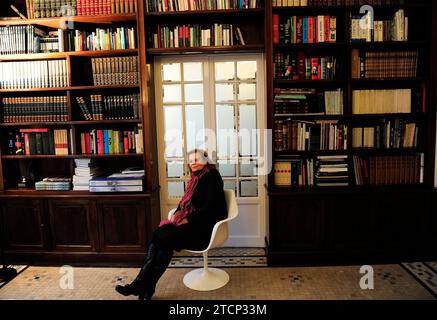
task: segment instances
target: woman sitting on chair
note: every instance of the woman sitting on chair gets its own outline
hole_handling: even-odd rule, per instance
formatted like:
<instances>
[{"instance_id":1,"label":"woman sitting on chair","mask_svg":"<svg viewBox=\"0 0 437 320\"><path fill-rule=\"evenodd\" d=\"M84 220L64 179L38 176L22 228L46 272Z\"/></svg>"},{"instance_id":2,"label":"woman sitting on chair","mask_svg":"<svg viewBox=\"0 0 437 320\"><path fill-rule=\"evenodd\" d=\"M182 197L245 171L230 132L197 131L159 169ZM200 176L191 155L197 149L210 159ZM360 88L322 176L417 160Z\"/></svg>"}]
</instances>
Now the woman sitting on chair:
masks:
<instances>
[{"instance_id":1,"label":"woman sitting on chair","mask_svg":"<svg viewBox=\"0 0 437 320\"><path fill-rule=\"evenodd\" d=\"M123 295L137 295L140 300L151 299L155 291L156 284L168 266L173 256L173 250L179 251L183 249L196 250L203 250L208 246L214 224L228 216L223 188L223 181L219 172L209 159L205 151L196 148L188 153L189 166L191 177L187 185L186 191L179 204L171 220L165 219L161 221L159 226L154 232L148 248L147 256L138 275L132 283L122 286L117 284L116 291Z\"/></svg>"}]
</instances>

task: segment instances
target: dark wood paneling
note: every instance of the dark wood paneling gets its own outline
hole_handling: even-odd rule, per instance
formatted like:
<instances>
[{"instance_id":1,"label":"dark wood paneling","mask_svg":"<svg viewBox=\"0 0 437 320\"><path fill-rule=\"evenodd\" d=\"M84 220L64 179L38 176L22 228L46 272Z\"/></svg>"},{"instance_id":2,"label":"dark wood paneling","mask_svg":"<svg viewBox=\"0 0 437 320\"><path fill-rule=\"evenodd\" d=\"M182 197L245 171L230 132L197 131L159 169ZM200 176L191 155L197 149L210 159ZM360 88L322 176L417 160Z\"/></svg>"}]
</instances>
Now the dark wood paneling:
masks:
<instances>
[{"instance_id":1,"label":"dark wood paneling","mask_svg":"<svg viewBox=\"0 0 437 320\"><path fill-rule=\"evenodd\" d=\"M325 206L325 218L327 230L327 238L328 246L335 251L342 251L347 252L351 250L370 250L372 245L372 232L374 224L372 206L373 202L366 197L352 194L345 194L340 196L332 196L328 197L324 200Z\"/></svg>"},{"instance_id":2,"label":"dark wood paneling","mask_svg":"<svg viewBox=\"0 0 437 320\"><path fill-rule=\"evenodd\" d=\"M2 200L1 202L2 228L4 232L4 237L7 249L24 250L38 250L43 249L46 245L44 228L46 227L42 214L41 202L37 200L23 199L18 201L14 200Z\"/></svg>"},{"instance_id":3,"label":"dark wood paneling","mask_svg":"<svg viewBox=\"0 0 437 320\"><path fill-rule=\"evenodd\" d=\"M96 216L93 202L85 199L67 199L63 200L48 200L52 236L54 249L62 251L98 251L98 241Z\"/></svg>"},{"instance_id":4,"label":"dark wood paneling","mask_svg":"<svg viewBox=\"0 0 437 320\"><path fill-rule=\"evenodd\" d=\"M314 199L310 196L290 197L278 197L270 196L270 242L273 247L279 250L292 250L296 251L305 250L317 250L321 245L322 207L321 203L318 199Z\"/></svg>"},{"instance_id":5,"label":"dark wood paneling","mask_svg":"<svg viewBox=\"0 0 437 320\"><path fill-rule=\"evenodd\" d=\"M146 246L146 214L150 214L149 210L146 210L146 204L142 198L137 200L99 200L97 205L98 211L100 238L100 243L102 251L130 251L145 250Z\"/></svg>"}]
</instances>

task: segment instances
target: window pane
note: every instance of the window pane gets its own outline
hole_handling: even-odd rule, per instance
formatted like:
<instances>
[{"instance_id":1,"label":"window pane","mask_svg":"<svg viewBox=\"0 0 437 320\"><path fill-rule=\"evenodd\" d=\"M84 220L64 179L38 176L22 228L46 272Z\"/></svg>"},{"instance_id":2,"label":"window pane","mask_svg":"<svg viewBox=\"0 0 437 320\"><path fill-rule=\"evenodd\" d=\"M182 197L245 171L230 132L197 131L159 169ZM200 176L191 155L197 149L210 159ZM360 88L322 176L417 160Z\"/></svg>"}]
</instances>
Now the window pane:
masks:
<instances>
[{"instance_id":1,"label":"window pane","mask_svg":"<svg viewBox=\"0 0 437 320\"><path fill-rule=\"evenodd\" d=\"M248 84L241 83L240 85L239 83L239 89L238 100L255 100L256 98L256 84L252 83Z\"/></svg>"},{"instance_id":2,"label":"window pane","mask_svg":"<svg viewBox=\"0 0 437 320\"><path fill-rule=\"evenodd\" d=\"M183 196L184 194L184 182L182 182L176 181L178 182L169 181L168 184L168 197L171 198L179 198Z\"/></svg>"},{"instance_id":3,"label":"window pane","mask_svg":"<svg viewBox=\"0 0 437 320\"><path fill-rule=\"evenodd\" d=\"M215 65L215 80L218 81L229 80L233 80L235 77L235 66L234 62L216 62Z\"/></svg>"},{"instance_id":4,"label":"window pane","mask_svg":"<svg viewBox=\"0 0 437 320\"><path fill-rule=\"evenodd\" d=\"M239 135L240 151L240 155L245 156L252 156L257 155L257 130L256 119L256 105L239 105Z\"/></svg>"},{"instance_id":5,"label":"window pane","mask_svg":"<svg viewBox=\"0 0 437 320\"><path fill-rule=\"evenodd\" d=\"M237 63L237 75L238 79L242 80L246 80L255 79L256 77L256 72L257 68L256 61L240 61L238 62Z\"/></svg>"},{"instance_id":6,"label":"window pane","mask_svg":"<svg viewBox=\"0 0 437 320\"><path fill-rule=\"evenodd\" d=\"M234 107L230 105L218 105L216 109L217 149L218 157L230 157L235 156L235 135L236 133L234 127Z\"/></svg>"},{"instance_id":7,"label":"window pane","mask_svg":"<svg viewBox=\"0 0 437 320\"><path fill-rule=\"evenodd\" d=\"M216 84L216 100L217 102L228 101L233 101L235 100L234 93L234 89L233 84Z\"/></svg>"},{"instance_id":8,"label":"window pane","mask_svg":"<svg viewBox=\"0 0 437 320\"><path fill-rule=\"evenodd\" d=\"M200 62L192 62L188 63L184 63L183 65L184 75L184 81L201 81L203 80L203 76L202 63Z\"/></svg>"},{"instance_id":9,"label":"window pane","mask_svg":"<svg viewBox=\"0 0 437 320\"><path fill-rule=\"evenodd\" d=\"M167 176L168 178L183 177L184 175L184 162L178 161L167 161Z\"/></svg>"},{"instance_id":10,"label":"window pane","mask_svg":"<svg viewBox=\"0 0 437 320\"><path fill-rule=\"evenodd\" d=\"M235 177L236 175L236 166L234 161L232 162L229 160L219 160L218 163L218 167L220 174L224 177Z\"/></svg>"},{"instance_id":11,"label":"window pane","mask_svg":"<svg viewBox=\"0 0 437 320\"><path fill-rule=\"evenodd\" d=\"M203 102L203 84L187 84L183 87L185 87L185 102Z\"/></svg>"},{"instance_id":12,"label":"window pane","mask_svg":"<svg viewBox=\"0 0 437 320\"><path fill-rule=\"evenodd\" d=\"M177 84L175 85L171 84L173 85L163 85L163 101L164 103L173 102L181 102L181 85Z\"/></svg>"},{"instance_id":13,"label":"window pane","mask_svg":"<svg viewBox=\"0 0 437 320\"><path fill-rule=\"evenodd\" d=\"M256 180L243 180L241 181L240 182L240 197L256 197L258 194L258 181Z\"/></svg>"},{"instance_id":14,"label":"window pane","mask_svg":"<svg viewBox=\"0 0 437 320\"><path fill-rule=\"evenodd\" d=\"M164 136L165 144L165 157L183 157L183 150L182 127L182 114L180 106L166 106L164 108L165 138Z\"/></svg>"},{"instance_id":15,"label":"window pane","mask_svg":"<svg viewBox=\"0 0 437 320\"><path fill-rule=\"evenodd\" d=\"M257 175L256 164L257 164L256 160L242 160L240 164L240 176L255 176Z\"/></svg>"},{"instance_id":16,"label":"window pane","mask_svg":"<svg viewBox=\"0 0 437 320\"><path fill-rule=\"evenodd\" d=\"M180 71L180 65L179 63L176 63L172 64L164 64L162 67L162 77L163 81L179 81L181 80Z\"/></svg>"},{"instance_id":17,"label":"window pane","mask_svg":"<svg viewBox=\"0 0 437 320\"><path fill-rule=\"evenodd\" d=\"M224 180L224 189L229 189L234 191L236 195L236 181L232 180Z\"/></svg>"},{"instance_id":18,"label":"window pane","mask_svg":"<svg viewBox=\"0 0 437 320\"><path fill-rule=\"evenodd\" d=\"M204 144L205 140L204 135L204 110L203 106L186 106L185 110L186 114L186 132L187 150L191 150L195 148L204 148Z\"/></svg>"}]
</instances>

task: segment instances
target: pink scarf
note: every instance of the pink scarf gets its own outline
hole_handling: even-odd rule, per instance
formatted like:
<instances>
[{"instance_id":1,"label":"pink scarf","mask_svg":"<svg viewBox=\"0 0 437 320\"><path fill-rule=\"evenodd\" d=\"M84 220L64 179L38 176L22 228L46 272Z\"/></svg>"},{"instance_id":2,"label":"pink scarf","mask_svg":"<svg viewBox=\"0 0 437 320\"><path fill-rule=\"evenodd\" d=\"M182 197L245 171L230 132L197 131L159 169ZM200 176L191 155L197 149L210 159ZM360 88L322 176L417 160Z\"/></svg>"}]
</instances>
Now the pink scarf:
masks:
<instances>
[{"instance_id":1,"label":"pink scarf","mask_svg":"<svg viewBox=\"0 0 437 320\"><path fill-rule=\"evenodd\" d=\"M184 219L191 213L195 210L191 202L194 193L195 193L198 182L204 175L206 173L209 171L209 167L205 166L203 169L196 172L192 172L192 176L188 183L186 191L178 206L179 210L174 213L173 219L173 223L171 220L167 219L162 220L159 225L160 226L167 224L173 224L179 226Z\"/></svg>"}]
</instances>

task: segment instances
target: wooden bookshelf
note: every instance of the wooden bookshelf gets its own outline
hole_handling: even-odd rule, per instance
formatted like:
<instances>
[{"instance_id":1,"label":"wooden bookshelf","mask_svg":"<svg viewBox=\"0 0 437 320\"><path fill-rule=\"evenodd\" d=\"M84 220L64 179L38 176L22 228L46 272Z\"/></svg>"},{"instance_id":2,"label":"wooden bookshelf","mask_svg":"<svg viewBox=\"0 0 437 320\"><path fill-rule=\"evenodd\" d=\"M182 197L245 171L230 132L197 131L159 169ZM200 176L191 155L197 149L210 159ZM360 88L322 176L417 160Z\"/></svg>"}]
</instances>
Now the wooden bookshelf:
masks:
<instances>
[{"instance_id":1,"label":"wooden bookshelf","mask_svg":"<svg viewBox=\"0 0 437 320\"><path fill-rule=\"evenodd\" d=\"M435 249L434 232L436 219L434 198L435 124L435 77L435 62L430 58L436 54L437 33L430 30L436 26L436 5L430 1L415 2L406 0L400 5L396 0L387 6L374 5L375 21L390 19L398 9L403 9L409 20L408 41L355 42L350 40L351 16L358 14L360 7L356 5L292 7L272 7L270 3L266 5L266 22L268 26L266 39L268 127L272 129L273 139L275 135L275 121L288 119L310 123L319 120L333 120L348 126L346 150L273 151L273 161L294 163L299 159L313 159L315 177L318 156L346 155L348 170L347 174L348 186L299 186L296 181L289 186L276 185L273 169L268 179L269 207L269 234L268 263L277 266L303 263L386 261L397 259L413 259L433 256ZM331 91L340 87L343 92L343 115L281 115L275 111L275 88L313 88L317 91ZM355 48L363 52L381 52L418 51L417 77L395 77L374 79L352 78L352 52ZM418 154L424 154L422 183L404 184L356 185L355 159L380 159L394 164L392 170L399 169L401 161L411 161ZM302 52L312 57L334 55L341 59L342 64L335 80L293 80L276 78L275 55ZM417 94L423 85L426 89L425 105L418 105L419 98L412 98L411 113L352 114L353 90L412 89L412 94ZM337 17L337 42L309 43L284 43L286 36L280 36L280 43L274 42L274 32L288 32L280 26L274 26L274 15L279 15L279 22L285 23L282 17L327 15ZM382 120L396 122L415 123L418 128L417 146L409 148L352 148L353 128L373 127ZM275 139L271 148L275 150Z\"/></svg>"},{"instance_id":2,"label":"wooden bookshelf","mask_svg":"<svg viewBox=\"0 0 437 320\"><path fill-rule=\"evenodd\" d=\"M154 111L148 105L146 62L143 1L138 1L138 14L99 15L19 20L0 20L0 27L7 26L34 25L44 30L56 30L64 27L66 22L74 22L74 28L81 30L125 26L136 27L136 49L62 52L4 55L0 55L0 63L26 62L52 60L66 60L69 86L25 89L0 89L0 212L7 256L8 261L32 261L46 263L50 261L77 261L102 264L112 262L135 264L142 261L147 244L155 227L160 220L156 161L156 147L154 143ZM89 158L97 160L104 173L108 175L131 167L140 167L146 169L142 192L96 193L86 191L36 191L34 186L19 188L16 183L20 180L20 170L29 166L36 182L46 177L72 177L75 173L75 160ZM67 121L3 122L4 110L1 98L16 98L49 97L66 97ZM7 138L9 134L17 132L22 128L30 129L34 128L65 129L69 134L69 155L30 154L24 155L10 155ZM99 130L110 129L134 132L138 127L142 127L143 153L81 154L81 133L86 133L93 129ZM90 107L90 95L111 96L138 95L138 119L114 120L85 120L75 98L83 96ZM138 83L132 84L94 85L92 58L137 57ZM0 12L12 14L7 0L0 5ZM26 12L26 0L13 2L21 12ZM69 233L63 232L68 225Z\"/></svg>"}]
</instances>

